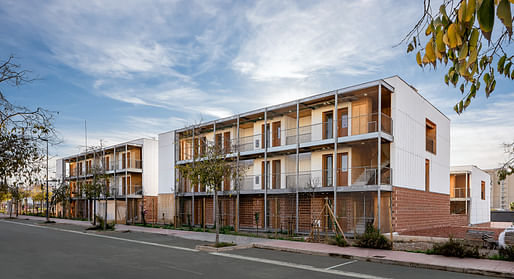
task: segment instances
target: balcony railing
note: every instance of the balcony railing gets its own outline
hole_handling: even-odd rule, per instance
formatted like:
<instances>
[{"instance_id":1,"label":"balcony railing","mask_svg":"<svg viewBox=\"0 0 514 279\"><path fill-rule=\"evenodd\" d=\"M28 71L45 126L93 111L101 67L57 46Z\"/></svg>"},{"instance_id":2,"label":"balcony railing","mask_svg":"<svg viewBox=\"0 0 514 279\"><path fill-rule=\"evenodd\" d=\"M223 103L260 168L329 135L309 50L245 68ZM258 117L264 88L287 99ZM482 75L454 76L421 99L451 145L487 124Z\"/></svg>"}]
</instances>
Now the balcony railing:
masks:
<instances>
[{"instance_id":1,"label":"balcony railing","mask_svg":"<svg viewBox=\"0 0 514 279\"><path fill-rule=\"evenodd\" d=\"M463 198L470 197L469 194L469 188L468 190L468 194L466 197L466 189L464 188L453 188L453 193L451 193L451 198Z\"/></svg>"},{"instance_id":2,"label":"balcony railing","mask_svg":"<svg viewBox=\"0 0 514 279\"><path fill-rule=\"evenodd\" d=\"M142 169L142 161L140 160L131 159L126 162L123 160L119 160L115 166L115 162L110 162L109 166L107 170L108 171L118 170L129 169Z\"/></svg>"},{"instance_id":3,"label":"balcony railing","mask_svg":"<svg viewBox=\"0 0 514 279\"><path fill-rule=\"evenodd\" d=\"M305 190L323 187L333 187L334 172L329 168L324 170L300 171L298 177L298 184L296 181L296 173L276 173L265 176L261 175L246 175L240 178L239 183L240 190L246 191L261 190L265 188L270 189L301 189ZM355 186L378 185L377 167L354 167L352 168L341 168L336 170L335 175L337 186ZM392 170L388 167L381 167L381 185L392 185ZM187 179L180 178L178 184L178 192L191 192L193 188L190 184ZM235 181L231 181L231 186L230 190L236 190L235 185Z\"/></svg>"},{"instance_id":4,"label":"balcony railing","mask_svg":"<svg viewBox=\"0 0 514 279\"><path fill-rule=\"evenodd\" d=\"M221 145L224 149L226 153L234 152L238 149L240 152L244 152L263 149L265 145L263 141L267 142L266 146L269 148L287 145L292 145L297 143L297 129L300 144L310 142L314 142L326 139L333 139L335 132L333 122L322 122L309 125L305 125L298 128L276 129L272 126L269 134L265 140L261 134L257 134L239 137L239 145L237 139L232 139L226 144L222 141ZM343 123L338 123L338 136L341 137L371 133L379 131L378 126L378 113L369 114L350 117ZM391 134L393 129L393 120L387 115L382 112L381 119L381 127L380 131ZM180 154L180 160L192 160L193 148L192 146L186 150L182 150ZM195 153L201 156L201 151Z\"/></svg>"}]
</instances>

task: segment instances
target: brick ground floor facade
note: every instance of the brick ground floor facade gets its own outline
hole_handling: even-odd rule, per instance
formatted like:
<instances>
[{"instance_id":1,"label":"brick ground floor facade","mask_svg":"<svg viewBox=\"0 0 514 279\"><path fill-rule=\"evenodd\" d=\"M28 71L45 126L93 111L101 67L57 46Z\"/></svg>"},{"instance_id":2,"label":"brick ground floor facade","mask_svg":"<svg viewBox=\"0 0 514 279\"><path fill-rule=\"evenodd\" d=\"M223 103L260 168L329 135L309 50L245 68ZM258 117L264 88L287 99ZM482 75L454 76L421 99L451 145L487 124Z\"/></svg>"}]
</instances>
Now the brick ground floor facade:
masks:
<instances>
[{"instance_id":1,"label":"brick ground floor facade","mask_svg":"<svg viewBox=\"0 0 514 279\"><path fill-rule=\"evenodd\" d=\"M107 200L107 218L108 222L125 223L143 223L143 215L144 213L146 223L158 223L158 196L145 196L141 198L113 199L111 198ZM96 211L96 215L104 216L106 202L103 200L97 200L97 201L81 199L74 199L64 206L59 206L60 211L56 213L59 216L65 216L70 218L85 219L91 220Z\"/></svg>"},{"instance_id":2,"label":"brick ground floor facade","mask_svg":"<svg viewBox=\"0 0 514 279\"><path fill-rule=\"evenodd\" d=\"M450 214L450 195L409 189L400 187L393 187L392 192L382 191L380 199L380 213L378 209L378 193L373 191L353 192L340 192L336 194L335 211L338 223L346 233L362 233L368 224L378 227L378 215L380 214L380 228L383 233L393 231L404 234L416 231L424 231L435 230L447 226L465 226L467 221L463 216ZM243 230L296 231L303 233L308 233L314 230L331 230L332 223L327 212L322 212L325 203L334 208L334 194L331 190L324 192L303 192L298 195L298 213L296 211L296 194L245 194L239 196L239 203L237 195L220 195L218 200L221 226L228 226ZM199 194L194 197L188 196L176 196L176 223L179 225L214 226L214 200L212 194L203 195Z\"/></svg>"}]
</instances>

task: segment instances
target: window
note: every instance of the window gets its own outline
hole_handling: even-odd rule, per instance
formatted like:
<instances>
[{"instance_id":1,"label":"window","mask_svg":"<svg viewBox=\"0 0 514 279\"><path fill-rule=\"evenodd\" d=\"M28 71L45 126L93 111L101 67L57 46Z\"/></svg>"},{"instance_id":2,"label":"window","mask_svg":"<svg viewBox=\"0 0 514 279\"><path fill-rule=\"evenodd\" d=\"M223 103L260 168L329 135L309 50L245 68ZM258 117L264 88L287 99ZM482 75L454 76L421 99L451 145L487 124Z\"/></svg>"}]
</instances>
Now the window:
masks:
<instances>
[{"instance_id":1,"label":"window","mask_svg":"<svg viewBox=\"0 0 514 279\"><path fill-rule=\"evenodd\" d=\"M485 182L483 181L481 181L481 199L484 200L486 199L485 194L486 196L485 189Z\"/></svg>"},{"instance_id":2,"label":"window","mask_svg":"<svg viewBox=\"0 0 514 279\"><path fill-rule=\"evenodd\" d=\"M426 120L426 151L436 154L436 124L431 121L427 119Z\"/></svg>"},{"instance_id":3,"label":"window","mask_svg":"<svg viewBox=\"0 0 514 279\"><path fill-rule=\"evenodd\" d=\"M427 191L427 193L430 189L430 162L427 158L425 161L425 191Z\"/></svg>"},{"instance_id":4,"label":"window","mask_svg":"<svg viewBox=\"0 0 514 279\"><path fill-rule=\"evenodd\" d=\"M323 180L322 183L322 187L332 187L333 185L333 158L331 154L327 155L323 155L323 172L322 176Z\"/></svg>"}]
</instances>

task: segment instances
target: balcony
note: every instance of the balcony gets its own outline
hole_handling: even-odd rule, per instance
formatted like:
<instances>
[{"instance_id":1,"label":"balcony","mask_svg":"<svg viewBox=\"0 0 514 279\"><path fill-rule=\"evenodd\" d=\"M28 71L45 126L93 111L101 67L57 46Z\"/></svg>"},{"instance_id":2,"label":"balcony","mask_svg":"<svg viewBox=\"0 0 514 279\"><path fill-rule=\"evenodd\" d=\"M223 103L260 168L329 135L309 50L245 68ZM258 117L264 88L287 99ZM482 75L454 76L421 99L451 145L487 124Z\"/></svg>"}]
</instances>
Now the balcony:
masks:
<instances>
[{"instance_id":1,"label":"balcony","mask_svg":"<svg viewBox=\"0 0 514 279\"><path fill-rule=\"evenodd\" d=\"M453 188L451 193L450 194L451 196L449 197L454 198L461 199L470 198L469 188L468 187L468 192L466 196L466 190L463 186L462 188Z\"/></svg>"},{"instance_id":2,"label":"balcony","mask_svg":"<svg viewBox=\"0 0 514 279\"><path fill-rule=\"evenodd\" d=\"M140 160L131 159L126 162L122 160L118 161L115 165L115 162L111 162L109 165L107 170L105 171L123 170L128 169L142 169L142 161Z\"/></svg>"},{"instance_id":3,"label":"balcony","mask_svg":"<svg viewBox=\"0 0 514 279\"><path fill-rule=\"evenodd\" d=\"M292 192L296 191L297 187L300 191L307 191L325 187L333 188L333 181L334 177L331 169L322 170L300 171L298 177L298 183L296 183L296 173L275 173L267 176L259 175L246 175L240 178L239 185L241 191L260 191L266 188L270 190L288 189ZM336 169L336 182L338 187L351 186L378 186L377 167L352 167L354 168ZM392 185L392 170L388 167L382 167L381 174L380 185ZM192 187L187 179L180 178L178 184L178 192L192 192ZM236 190L235 181L231 181L231 186L230 190ZM197 188L196 191L204 192L206 190Z\"/></svg>"}]
</instances>

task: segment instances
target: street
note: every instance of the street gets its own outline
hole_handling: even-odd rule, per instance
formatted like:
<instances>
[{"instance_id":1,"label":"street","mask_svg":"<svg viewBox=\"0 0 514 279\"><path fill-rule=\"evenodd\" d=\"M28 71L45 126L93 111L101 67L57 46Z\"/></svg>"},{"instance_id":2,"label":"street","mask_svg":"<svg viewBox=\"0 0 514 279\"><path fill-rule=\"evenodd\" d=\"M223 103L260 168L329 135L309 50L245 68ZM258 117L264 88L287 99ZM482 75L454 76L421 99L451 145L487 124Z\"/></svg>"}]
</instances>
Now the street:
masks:
<instances>
[{"instance_id":1,"label":"street","mask_svg":"<svg viewBox=\"0 0 514 279\"><path fill-rule=\"evenodd\" d=\"M474 275L382 264L332 257L307 255L252 248L220 253L211 253L195 250L195 246L204 242L183 239L175 237L155 234L135 232L98 232L86 231L83 227L65 224L43 224L39 221L18 219L14 220L0 219L0 268L3 278L159 278L352 278L482 278L488 277Z\"/></svg>"}]
</instances>

